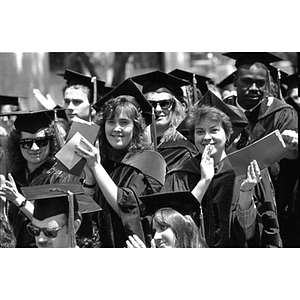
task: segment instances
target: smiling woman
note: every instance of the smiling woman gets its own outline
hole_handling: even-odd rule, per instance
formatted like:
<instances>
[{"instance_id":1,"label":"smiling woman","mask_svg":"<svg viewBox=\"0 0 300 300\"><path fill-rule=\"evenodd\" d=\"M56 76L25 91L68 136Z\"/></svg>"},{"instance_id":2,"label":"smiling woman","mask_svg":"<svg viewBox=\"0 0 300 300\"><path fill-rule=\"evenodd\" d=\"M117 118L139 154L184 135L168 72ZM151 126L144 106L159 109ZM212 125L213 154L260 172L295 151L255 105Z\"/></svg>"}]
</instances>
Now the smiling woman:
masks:
<instances>
[{"instance_id":1,"label":"smiling woman","mask_svg":"<svg viewBox=\"0 0 300 300\"><path fill-rule=\"evenodd\" d=\"M139 200L140 196L159 192L164 181L166 165L161 155L156 152L152 151L145 132L146 125L143 116L147 105L151 107L135 85L130 80L126 80L96 104L98 111L95 121L100 127L98 136L99 140L99 149L92 149L86 150L79 146L76 152L87 160L88 176L85 180L89 183L97 183L95 195L102 209L99 218L101 231L102 247L125 247L128 236L135 234L146 244L150 246L151 236L151 227L149 217L145 213L143 203Z\"/></svg>"},{"instance_id":2,"label":"smiling woman","mask_svg":"<svg viewBox=\"0 0 300 300\"><path fill-rule=\"evenodd\" d=\"M189 160L185 163L167 174L165 183L161 192L190 190L198 200L202 207L204 220L204 229L206 241L209 247L244 247L249 240L253 239L258 232L256 229L256 222L257 214L254 199L260 197L254 191L254 187L260 183L261 179L261 173L258 165L255 160L251 162L244 178L237 178L229 162L226 158L226 141L228 141L232 130L232 125L229 116L218 108L204 105L196 105L193 110L187 123L191 136L193 136L199 155ZM265 189L271 188L271 186L264 186Z\"/></svg>"}]
</instances>

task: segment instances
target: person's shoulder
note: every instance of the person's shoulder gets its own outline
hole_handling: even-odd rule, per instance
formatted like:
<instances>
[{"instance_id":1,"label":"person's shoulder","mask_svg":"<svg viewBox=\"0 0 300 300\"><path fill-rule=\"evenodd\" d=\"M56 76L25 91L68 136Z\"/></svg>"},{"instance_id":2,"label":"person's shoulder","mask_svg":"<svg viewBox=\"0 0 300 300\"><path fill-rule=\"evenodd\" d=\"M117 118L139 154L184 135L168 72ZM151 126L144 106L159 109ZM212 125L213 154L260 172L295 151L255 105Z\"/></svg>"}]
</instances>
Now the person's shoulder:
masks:
<instances>
[{"instance_id":1,"label":"person's shoulder","mask_svg":"<svg viewBox=\"0 0 300 300\"><path fill-rule=\"evenodd\" d=\"M185 173L200 174L200 157L198 156L196 157L192 157L187 160L186 161L175 168L168 172L168 174L175 173L181 173L179 172Z\"/></svg>"},{"instance_id":2,"label":"person's shoulder","mask_svg":"<svg viewBox=\"0 0 300 300\"><path fill-rule=\"evenodd\" d=\"M294 108L290 105L284 101L274 97L269 97L264 101L265 111L264 115L267 115L285 110L289 111L292 113L294 110Z\"/></svg>"},{"instance_id":3,"label":"person's shoulder","mask_svg":"<svg viewBox=\"0 0 300 300\"><path fill-rule=\"evenodd\" d=\"M166 163L164 159L161 154L153 150L151 150L147 149L147 150L140 151L129 157L125 159L121 162L127 165L131 166L137 169L143 173L144 175L148 175L162 182L164 178L166 170Z\"/></svg>"}]
</instances>

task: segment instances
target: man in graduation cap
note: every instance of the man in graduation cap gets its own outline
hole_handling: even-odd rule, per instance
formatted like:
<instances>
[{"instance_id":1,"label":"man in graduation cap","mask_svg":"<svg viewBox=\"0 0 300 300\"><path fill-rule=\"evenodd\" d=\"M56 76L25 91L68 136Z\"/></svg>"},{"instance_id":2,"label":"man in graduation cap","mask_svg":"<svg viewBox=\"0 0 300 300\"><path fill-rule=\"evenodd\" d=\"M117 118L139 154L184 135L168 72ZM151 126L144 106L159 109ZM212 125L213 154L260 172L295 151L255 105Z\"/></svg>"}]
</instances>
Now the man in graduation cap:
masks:
<instances>
[{"instance_id":1,"label":"man in graduation cap","mask_svg":"<svg viewBox=\"0 0 300 300\"><path fill-rule=\"evenodd\" d=\"M235 59L236 63L235 65L237 69L234 79L234 84L237 90L237 97L230 97L224 100L225 103L237 106L245 112L249 121L251 129L251 143L277 129L281 132L287 146L287 150L286 158L291 159L297 159L298 153L297 144L291 131L298 132L298 118L293 108L285 103L273 97L269 97L270 87L270 63L280 61L282 59L270 53L264 52L244 52L236 53L233 52L222 54L228 57Z\"/></svg>"},{"instance_id":2,"label":"man in graduation cap","mask_svg":"<svg viewBox=\"0 0 300 300\"><path fill-rule=\"evenodd\" d=\"M92 198L84 194L84 191L80 184L72 183L65 184L52 184L40 186L21 188L27 200L34 201L34 207L32 221L31 223L27 224L27 229L30 234L35 237L36 244L38 248L74 248L76 245L75 237L77 232L80 227L82 218L82 213L90 213L101 209L94 201Z\"/></svg>"},{"instance_id":3,"label":"man in graduation cap","mask_svg":"<svg viewBox=\"0 0 300 300\"><path fill-rule=\"evenodd\" d=\"M9 96L0 95L0 114L10 113L10 112L18 110L19 106L19 97ZM4 116L0 118L0 135L8 135L11 130L13 126L13 121L12 123L11 118L7 116ZM1 142L0 140L0 144L1 146Z\"/></svg>"},{"instance_id":4,"label":"man in graduation cap","mask_svg":"<svg viewBox=\"0 0 300 300\"><path fill-rule=\"evenodd\" d=\"M82 119L86 121L91 121L94 114L92 109L92 105L96 103L99 99L99 95L103 92L105 83L106 82L96 79L96 77L90 77L68 69L66 69L63 76L66 81L66 86L64 90L64 107L66 110L66 114L70 123L74 117Z\"/></svg>"},{"instance_id":5,"label":"man in graduation cap","mask_svg":"<svg viewBox=\"0 0 300 300\"><path fill-rule=\"evenodd\" d=\"M182 106L177 98L179 96L183 96L183 92L182 87L191 84L187 81L161 71L156 71L132 77L133 81L142 86L142 92L150 103L154 108L156 112L155 128L156 138L157 150L164 158L167 164L167 169L170 170L176 167L176 166L194 155L196 151L194 145L183 136L177 129L177 127L186 116Z\"/></svg>"},{"instance_id":6,"label":"man in graduation cap","mask_svg":"<svg viewBox=\"0 0 300 300\"><path fill-rule=\"evenodd\" d=\"M289 172L290 168L295 168L296 160L298 156L298 117L296 111L289 105L283 101L273 97L270 90L271 63L283 60L282 59L270 53L264 52L233 52L222 54L237 61L235 65L237 69L234 81L237 91L237 96L230 97L224 100L225 103L237 106L246 113L249 123L250 135L249 140L252 143L277 129L279 130L286 144L286 156L284 159L270 167L270 174L275 187L277 204L279 216L279 223L283 224L283 218L285 208L283 203L285 195L281 192L284 186L288 184L285 174Z\"/></svg>"}]
</instances>

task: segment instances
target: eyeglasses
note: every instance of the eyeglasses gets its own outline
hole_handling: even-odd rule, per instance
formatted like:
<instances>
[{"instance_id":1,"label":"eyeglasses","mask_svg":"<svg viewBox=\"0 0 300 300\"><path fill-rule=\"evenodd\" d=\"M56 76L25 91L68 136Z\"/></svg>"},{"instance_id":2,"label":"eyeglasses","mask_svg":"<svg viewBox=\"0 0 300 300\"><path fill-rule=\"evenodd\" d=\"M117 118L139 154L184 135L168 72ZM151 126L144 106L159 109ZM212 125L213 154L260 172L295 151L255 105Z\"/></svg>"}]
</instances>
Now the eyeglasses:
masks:
<instances>
[{"instance_id":1,"label":"eyeglasses","mask_svg":"<svg viewBox=\"0 0 300 300\"><path fill-rule=\"evenodd\" d=\"M56 238L59 230L61 230L66 224L63 225L55 228L42 228L35 226L30 223L31 224L27 224L27 229L30 235L35 236L33 237L37 237L39 236L42 231L46 237L52 239Z\"/></svg>"},{"instance_id":2,"label":"eyeglasses","mask_svg":"<svg viewBox=\"0 0 300 300\"><path fill-rule=\"evenodd\" d=\"M161 108L161 109L165 110L169 110L172 107L173 101L172 99L168 99L164 100L156 101L148 100L151 105L156 109L157 105L159 104Z\"/></svg>"},{"instance_id":3,"label":"eyeglasses","mask_svg":"<svg viewBox=\"0 0 300 300\"><path fill-rule=\"evenodd\" d=\"M25 139L21 139L19 143L22 148L25 149L31 149L34 142L39 148L41 147L48 146L49 138L47 137L38 137L40 138L30 139L31 138Z\"/></svg>"}]
</instances>

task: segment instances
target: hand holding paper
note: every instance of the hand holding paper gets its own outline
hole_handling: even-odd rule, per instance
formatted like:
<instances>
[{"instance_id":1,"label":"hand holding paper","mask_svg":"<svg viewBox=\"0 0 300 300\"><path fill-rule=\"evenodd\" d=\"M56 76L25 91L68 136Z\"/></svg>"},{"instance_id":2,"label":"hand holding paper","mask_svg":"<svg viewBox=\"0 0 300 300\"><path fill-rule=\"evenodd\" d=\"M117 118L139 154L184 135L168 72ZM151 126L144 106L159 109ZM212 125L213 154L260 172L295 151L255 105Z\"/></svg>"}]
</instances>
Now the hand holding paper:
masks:
<instances>
[{"instance_id":1,"label":"hand holding paper","mask_svg":"<svg viewBox=\"0 0 300 300\"><path fill-rule=\"evenodd\" d=\"M230 159L229 160L237 176L245 177L247 173L247 169L252 160L256 160L261 171L262 170L268 167L272 164L279 161L285 157L286 151L286 146L278 129L250 145L246 147L236 151L228 155L226 159Z\"/></svg>"},{"instance_id":2,"label":"hand holding paper","mask_svg":"<svg viewBox=\"0 0 300 300\"><path fill-rule=\"evenodd\" d=\"M88 142L86 139L82 138L81 138L78 144L75 145L76 150L75 153L76 154L81 157L85 158L88 167L93 167L95 164L100 163L100 157L98 149Z\"/></svg>"},{"instance_id":3,"label":"hand holding paper","mask_svg":"<svg viewBox=\"0 0 300 300\"><path fill-rule=\"evenodd\" d=\"M93 123L84 121L80 119L76 119L72 124L69 135L68 135L66 144L62 148L56 155L58 161L55 168L76 176L80 176L86 163L86 159L79 155L75 153L75 145L80 146L86 149L97 149L92 145L95 141L99 130L99 126Z\"/></svg>"}]
</instances>

